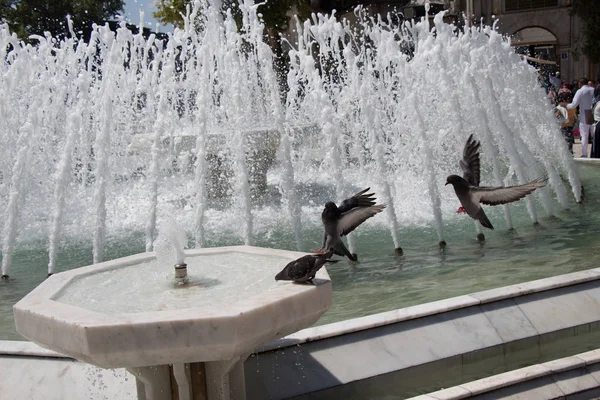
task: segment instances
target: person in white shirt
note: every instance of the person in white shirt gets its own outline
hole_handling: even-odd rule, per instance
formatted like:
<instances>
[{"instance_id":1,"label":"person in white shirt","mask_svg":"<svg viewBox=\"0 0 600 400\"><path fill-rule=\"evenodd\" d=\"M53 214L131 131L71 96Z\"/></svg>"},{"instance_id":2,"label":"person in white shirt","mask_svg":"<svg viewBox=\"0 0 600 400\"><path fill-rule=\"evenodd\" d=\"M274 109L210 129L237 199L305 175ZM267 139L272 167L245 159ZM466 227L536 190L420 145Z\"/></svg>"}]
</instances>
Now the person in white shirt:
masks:
<instances>
[{"instance_id":1,"label":"person in white shirt","mask_svg":"<svg viewBox=\"0 0 600 400\"><path fill-rule=\"evenodd\" d=\"M588 78L581 78L578 82L579 88L575 94L573 101L567 105L567 108L574 108L579 106L579 118L580 122L579 125L581 141L581 157L587 157L588 141L591 125L586 123L585 114L586 110L591 110L594 96L594 88L588 85Z\"/></svg>"}]
</instances>

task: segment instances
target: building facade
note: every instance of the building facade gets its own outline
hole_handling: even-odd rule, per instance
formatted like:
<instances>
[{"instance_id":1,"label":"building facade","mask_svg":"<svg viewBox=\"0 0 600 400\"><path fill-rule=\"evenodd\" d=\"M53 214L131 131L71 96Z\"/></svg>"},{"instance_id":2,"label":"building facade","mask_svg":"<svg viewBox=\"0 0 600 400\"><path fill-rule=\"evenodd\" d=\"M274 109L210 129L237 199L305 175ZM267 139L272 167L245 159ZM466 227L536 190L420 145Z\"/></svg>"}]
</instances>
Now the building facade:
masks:
<instances>
[{"instance_id":1,"label":"building facade","mask_svg":"<svg viewBox=\"0 0 600 400\"><path fill-rule=\"evenodd\" d=\"M383 0L362 1L362 5L371 11L385 17L388 13L401 12L406 19L419 18L425 16L425 2L430 4L430 14L443 10L447 11L446 19L452 21L460 26L467 24L478 25L482 24L489 25L496 24L498 30L511 38L511 42L518 52L525 55L535 65L547 73L559 72L561 80L570 82L583 77L600 81L600 65L592 64L581 50L583 43L583 24L579 17L570 15L572 0ZM349 19L353 17L350 12L345 14Z\"/></svg>"},{"instance_id":2,"label":"building facade","mask_svg":"<svg viewBox=\"0 0 600 400\"><path fill-rule=\"evenodd\" d=\"M570 15L572 0L457 0L452 4L454 13L458 15L467 14L467 10L471 10L470 22L476 24L493 24L497 19L497 26L499 31L511 37L512 44L517 47L519 52L541 61L546 68L560 72L562 81L570 81L585 77L596 80L600 79L598 65L593 64L582 54L581 49L583 42L583 22L576 16Z\"/></svg>"}]
</instances>

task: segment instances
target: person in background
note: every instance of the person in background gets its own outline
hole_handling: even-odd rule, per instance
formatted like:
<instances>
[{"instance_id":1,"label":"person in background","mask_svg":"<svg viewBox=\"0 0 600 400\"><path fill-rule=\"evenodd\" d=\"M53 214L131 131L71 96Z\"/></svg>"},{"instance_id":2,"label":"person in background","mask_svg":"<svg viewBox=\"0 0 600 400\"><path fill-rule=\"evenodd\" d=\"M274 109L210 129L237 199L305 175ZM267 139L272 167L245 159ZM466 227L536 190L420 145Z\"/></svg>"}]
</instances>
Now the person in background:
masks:
<instances>
[{"instance_id":1,"label":"person in background","mask_svg":"<svg viewBox=\"0 0 600 400\"><path fill-rule=\"evenodd\" d=\"M600 83L595 90L594 96L595 102L593 110L594 124L592 128L593 135L592 142L592 147L590 155L590 158L600 158L600 101L596 100L600 98Z\"/></svg>"},{"instance_id":2,"label":"person in background","mask_svg":"<svg viewBox=\"0 0 600 400\"><path fill-rule=\"evenodd\" d=\"M594 95L593 103L596 104L599 100L600 102L600 84L597 84L595 88Z\"/></svg>"},{"instance_id":3,"label":"person in background","mask_svg":"<svg viewBox=\"0 0 600 400\"><path fill-rule=\"evenodd\" d=\"M556 72L550 76L550 83L553 85L555 93L556 92L558 92L561 86L561 81L559 77L559 72Z\"/></svg>"},{"instance_id":4,"label":"person in background","mask_svg":"<svg viewBox=\"0 0 600 400\"><path fill-rule=\"evenodd\" d=\"M566 95L558 95L557 100L558 103L555 109L555 115L561 124L561 131L570 151L573 155L573 142L574 144L573 128L575 124L576 112L575 108L567 109L566 107L570 98Z\"/></svg>"},{"instance_id":5,"label":"person in background","mask_svg":"<svg viewBox=\"0 0 600 400\"><path fill-rule=\"evenodd\" d=\"M571 103L567 104L566 108L569 109L579 107L579 129L581 140L581 157L587 157L588 141L592 122L589 117L586 121L586 113L591 113L594 95L594 88L588 85L588 78L581 78L578 82L579 89L577 91Z\"/></svg>"},{"instance_id":6,"label":"person in background","mask_svg":"<svg viewBox=\"0 0 600 400\"><path fill-rule=\"evenodd\" d=\"M564 82L563 84L562 82L561 88L558 90L557 95L561 95L565 98L571 99L572 97L572 92L569 86L570 86L568 83Z\"/></svg>"},{"instance_id":7,"label":"person in background","mask_svg":"<svg viewBox=\"0 0 600 400\"><path fill-rule=\"evenodd\" d=\"M570 85L570 89L573 95L573 97L578 89L578 82L577 80L573 80Z\"/></svg>"},{"instance_id":8,"label":"person in background","mask_svg":"<svg viewBox=\"0 0 600 400\"><path fill-rule=\"evenodd\" d=\"M553 106L557 104L556 96L557 96L555 91L553 85L550 85L547 95L548 98L551 105L553 105Z\"/></svg>"}]
</instances>

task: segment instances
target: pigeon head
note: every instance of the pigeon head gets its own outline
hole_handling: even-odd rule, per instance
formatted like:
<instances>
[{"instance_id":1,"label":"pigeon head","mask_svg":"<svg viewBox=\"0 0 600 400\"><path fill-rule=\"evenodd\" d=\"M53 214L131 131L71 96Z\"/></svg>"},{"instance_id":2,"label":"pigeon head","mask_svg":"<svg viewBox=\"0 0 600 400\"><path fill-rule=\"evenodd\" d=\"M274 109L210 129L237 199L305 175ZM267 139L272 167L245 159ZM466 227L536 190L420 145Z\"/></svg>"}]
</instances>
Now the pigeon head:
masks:
<instances>
[{"instance_id":1,"label":"pigeon head","mask_svg":"<svg viewBox=\"0 0 600 400\"><path fill-rule=\"evenodd\" d=\"M325 204L325 209L328 210L333 210L337 209L337 207L335 203L330 201Z\"/></svg>"},{"instance_id":2,"label":"pigeon head","mask_svg":"<svg viewBox=\"0 0 600 400\"><path fill-rule=\"evenodd\" d=\"M275 276L275 280L277 281L282 280L289 280L289 278L286 270L284 269Z\"/></svg>"},{"instance_id":3,"label":"pigeon head","mask_svg":"<svg viewBox=\"0 0 600 400\"><path fill-rule=\"evenodd\" d=\"M445 185L451 184L456 188L468 188L469 184L468 183L464 178L457 175L451 175L447 177L447 180Z\"/></svg>"},{"instance_id":4,"label":"pigeon head","mask_svg":"<svg viewBox=\"0 0 600 400\"><path fill-rule=\"evenodd\" d=\"M321 216L323 221L329 220L329 221L333 220L337 220L340 216L341 214L338 208L334 202L327 202L324 208Z\"/></svg>"}]
</instances>

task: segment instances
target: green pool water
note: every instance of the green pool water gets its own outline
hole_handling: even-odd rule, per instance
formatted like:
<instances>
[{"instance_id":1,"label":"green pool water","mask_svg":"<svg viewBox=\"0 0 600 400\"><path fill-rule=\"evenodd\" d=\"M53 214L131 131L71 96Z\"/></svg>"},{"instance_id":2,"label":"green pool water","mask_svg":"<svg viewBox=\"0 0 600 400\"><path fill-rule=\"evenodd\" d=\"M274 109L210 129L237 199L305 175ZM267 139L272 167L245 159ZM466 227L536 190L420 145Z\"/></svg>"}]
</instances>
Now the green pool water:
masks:
<instances>
[{"instance_id":1,"label":"green pool water","mask_svg":"<svg viewBox=\"0 0 600 400\"><path fill-rule=\"evenodd\" d=\"M501 207L488 207L486 211L496 230L486 230L486 242L478 243L473 222L466 216L455 217L446 222L445 230L446 248L439 249L436 229L425 227L402 227L399 233L404 255L394 256L389 230L357 230L355 240L360 262L354 263L344 260L326 267L334 283L333 306L320 320L320 325L474 292L596 267L600 264L600 248L597 236L600 217L600 165L577 164L579 175L585 187L585 201L579 205L572 199L567 210L556 204L554 216L548 216L538 204L539 224L532 224L523 201L511 206L515 230L507 231ZM15 252L10 281L0 281L0 340L24 340L15 330L11 307L46 278L47 253L45 242L32 242L22 246ZM59 271L91 264L91 242L76 242L72 241L63 246L57 265ZM109 258L115 258L143 251L144 245L143 233L133 233L129 237L110 240L107 251ZM282 234L258 241L255 245L293 249L289 235ZM307 244L308 248L317 248L320 232L307 232L307 236L316 240ZM237 244L229 242L222 245Z\"/></svg>"}]
</instances>

